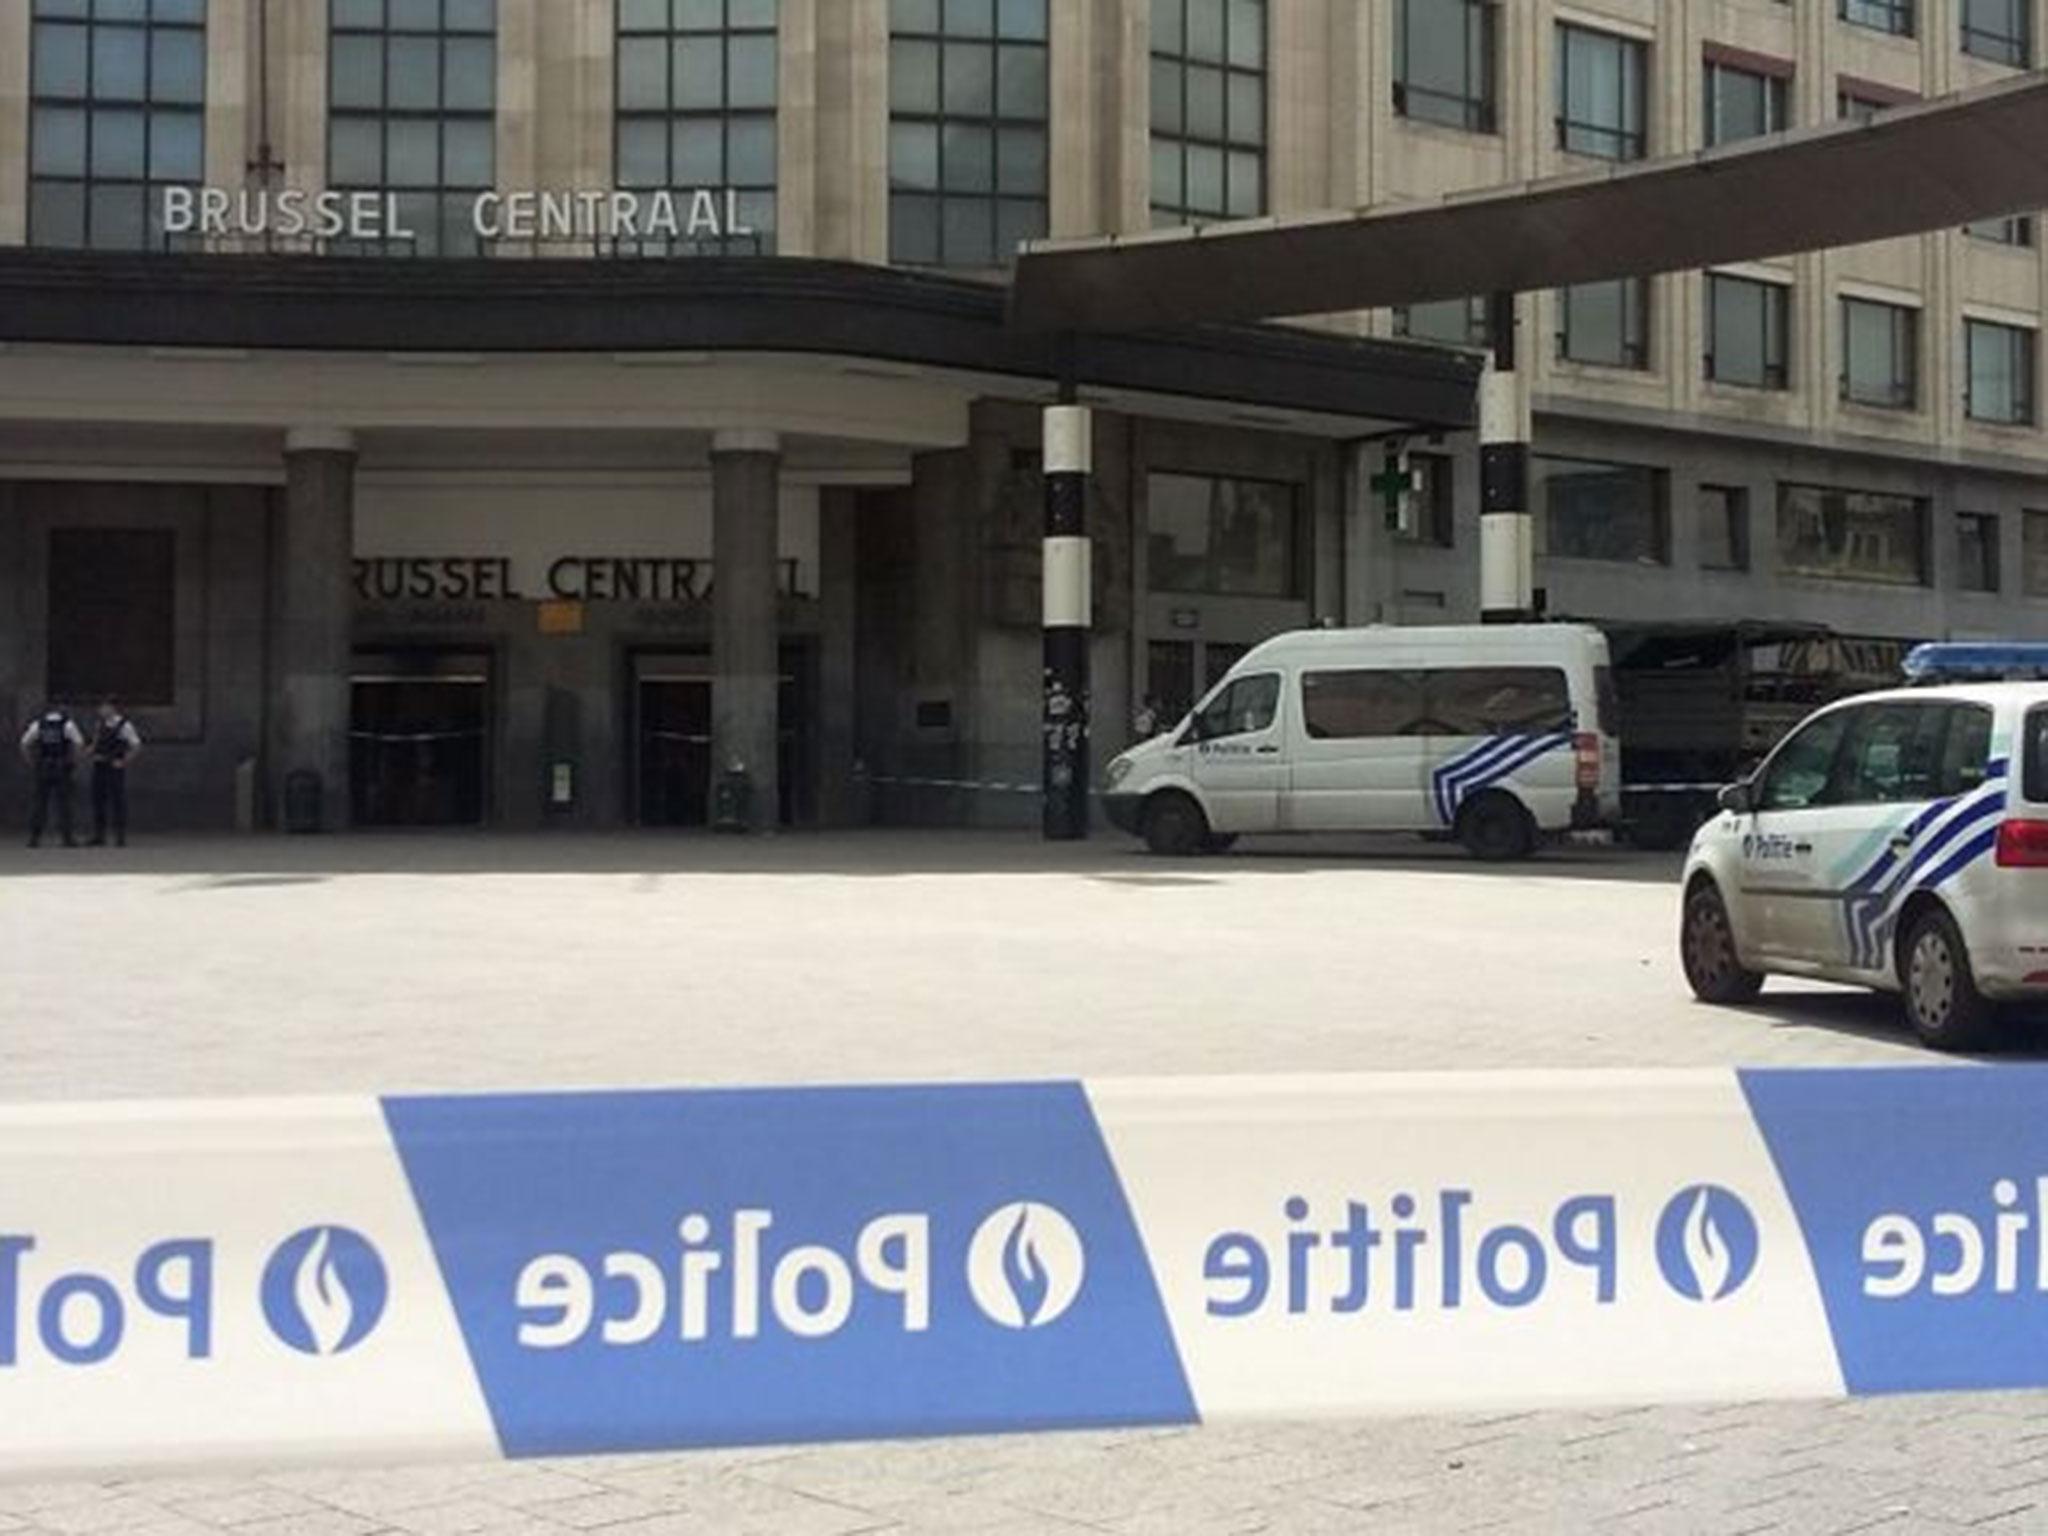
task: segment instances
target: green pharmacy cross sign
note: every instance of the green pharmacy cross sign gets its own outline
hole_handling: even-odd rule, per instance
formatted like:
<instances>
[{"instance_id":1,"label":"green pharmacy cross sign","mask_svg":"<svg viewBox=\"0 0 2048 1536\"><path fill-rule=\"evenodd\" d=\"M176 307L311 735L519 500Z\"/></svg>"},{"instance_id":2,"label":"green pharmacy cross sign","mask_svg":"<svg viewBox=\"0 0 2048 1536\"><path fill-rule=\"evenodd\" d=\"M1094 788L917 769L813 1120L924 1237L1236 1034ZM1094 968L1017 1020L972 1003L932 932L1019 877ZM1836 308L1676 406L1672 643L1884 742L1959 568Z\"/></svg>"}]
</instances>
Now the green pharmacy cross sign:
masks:
<instances>
[{"instance_id":1,"label":"green pharmacy cross sign","mask_svg":"<svg viewBox=\"0 0 2048 1536\"><path fill-rule=\"evenodd\" d=\"M1382 500L1387 528L1397 532L1404 524L1409 497L1418 489L1418 475L1410 468L1404 455L1389 451L1382 471L1369 479L1368 486Z\"/></svg>"}]
</instances>

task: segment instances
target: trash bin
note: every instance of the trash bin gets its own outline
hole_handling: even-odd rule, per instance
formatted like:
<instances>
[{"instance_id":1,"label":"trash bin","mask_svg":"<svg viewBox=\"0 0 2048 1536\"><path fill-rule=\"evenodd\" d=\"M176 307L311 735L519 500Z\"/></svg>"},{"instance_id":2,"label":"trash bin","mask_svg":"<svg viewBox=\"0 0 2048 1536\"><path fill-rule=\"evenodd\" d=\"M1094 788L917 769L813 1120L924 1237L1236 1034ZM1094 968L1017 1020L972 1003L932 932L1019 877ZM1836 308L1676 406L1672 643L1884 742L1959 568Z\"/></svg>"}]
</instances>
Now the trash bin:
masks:
<instances>
[{"instance_id":1,"label":"trash bin","mask_svg":"<svg viewBox=\"0 0 2048 1536\"><path fill-rule=\"evenodd\" d=\"M286 777L284 793L284 827L289 834L319 833L323 826L323 783L319 774L313 770L301 769L290 772Z\"/></svg>"},{"instance_id":2,"label":"trash bin","mask_svg":"<svg viewBox=\"0 0 2048 1536\"><path fill-rule=\"evenodd\" d=\"M753 789L750 776L744 768L736 766L720 774L714 786L711 822L714 830L726 832L745 832L751 830Z\"/></svg>"}]
</instances>

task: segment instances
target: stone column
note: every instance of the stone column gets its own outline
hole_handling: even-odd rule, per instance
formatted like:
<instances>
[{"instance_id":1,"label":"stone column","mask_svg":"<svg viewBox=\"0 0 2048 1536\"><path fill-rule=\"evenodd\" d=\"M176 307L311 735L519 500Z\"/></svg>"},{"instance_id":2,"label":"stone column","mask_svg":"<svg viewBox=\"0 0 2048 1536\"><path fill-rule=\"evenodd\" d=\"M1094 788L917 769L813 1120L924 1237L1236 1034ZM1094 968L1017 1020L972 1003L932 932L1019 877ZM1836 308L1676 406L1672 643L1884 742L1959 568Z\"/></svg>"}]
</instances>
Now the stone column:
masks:
<instances>
[{"instance_id":1,"label":"stone column","mask_svg":"<svg viewBox=\"0 0 2048 1536\"><path fill-rule=\"evenodd\" d=\"M286 435L286 479L272 579L272 695L270 711L270 794L281 815L286 777L301 769L317 772L323 783L323 822L326 830L346 827L349 814L349 765L350 681L354 599L352 576L356 445L352 433L328 428L298 428Z\"/></svg>"},{"instance_id":2,"label":"stone column","mask_svg":"<svg viewBox=\"0 0 2048 1536\"><path fill-rule=\"evenodd\" d=\"M772 431L717 432L713 439L712 768L715 797L717 777L736 767L745 769L753 786L751 829L774 829L778 824L778 702L779 648L777 540L780 440Z\"/></svg>"}]
</instances>

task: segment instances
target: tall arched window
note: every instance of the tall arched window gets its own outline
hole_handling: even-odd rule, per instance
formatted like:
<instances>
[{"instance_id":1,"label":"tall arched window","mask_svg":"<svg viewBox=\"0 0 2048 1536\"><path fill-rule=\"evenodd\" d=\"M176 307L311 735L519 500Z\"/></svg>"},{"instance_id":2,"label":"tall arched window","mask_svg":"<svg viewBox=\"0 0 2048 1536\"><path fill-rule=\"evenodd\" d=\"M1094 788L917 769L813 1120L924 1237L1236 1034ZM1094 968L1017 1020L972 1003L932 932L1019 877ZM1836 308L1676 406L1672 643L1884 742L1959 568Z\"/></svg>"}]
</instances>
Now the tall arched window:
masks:
<instances>
[{"instance_id":1,"label":"tall arched window","mask_svg":"<svg viewBox=\"0 0 2048 1536\"><path fill-rule=\"evenodd\" d=\"M1020 242L1044 236L1048 228L1048 0L892 0L890 67L890 241L892 261L910 264L986 268L1010 262Z\"/></svg>"},{"instance_id":2,"label":"tall arched window","mask_svg":"<svg viewBox=\"0 0 2048 1536\"><path fill-rule=\"evenodd\" d=\"M714 192L722 217L730 190L740 226L753 233L712 239L664 238L628 243L648 255L693 252L744 254L773 252L776 226L778 35L777 0L617 0L615 185L635 191Z\"/></svg>"},{"instance_id":3,"label":"tall arched window","mask_svg":"<svg viewBox=\"0 0 2048 1536\"><path fill-rule=\"evenodd\" d=\"M203 177L205 66L205 0L33 0L31 37L31 94L28 238L31 244L136 249L162 246L162 193L168 185L196 185Z\"/></svg>"}]
</instances>

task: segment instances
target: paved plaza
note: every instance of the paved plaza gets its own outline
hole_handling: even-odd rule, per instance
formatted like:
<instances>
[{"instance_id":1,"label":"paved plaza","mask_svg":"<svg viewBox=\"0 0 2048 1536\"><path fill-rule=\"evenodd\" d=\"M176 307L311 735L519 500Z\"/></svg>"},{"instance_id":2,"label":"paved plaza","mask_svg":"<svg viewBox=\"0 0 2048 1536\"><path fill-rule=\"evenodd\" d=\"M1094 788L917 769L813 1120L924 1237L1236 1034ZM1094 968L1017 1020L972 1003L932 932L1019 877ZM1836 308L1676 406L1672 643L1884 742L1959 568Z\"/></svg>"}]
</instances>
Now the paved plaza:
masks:
<instances>
[{"instance_id":1,"label":"paved plaza","mask_svg":"<svg viewBox=\"0 0 2048 1536\"><path fill-rule=\"evenodd\" d=\"M1514 870L1475 867L1455 851L1400 843L1279 844L1189 864L1150 859L1119 838L1051 850L1029 836L873 833L767 839L377 837L145 842L128 851L0 851L0 965L13 1006L0 1038L0 1093L15 1100L350 1091L1469 1068L1924 1061L1882 1001L1818 986L1776 985L1748 1012L1710 1012L1688 1001L1673 953L1673 860L1576 848ZM295 1471L185 1480L0 1487L0 1531L78 1536L524 1536L528 1533L855 1532L1787 1531L2048 1529L2048 1397L2006 1396L1506 1415L734 1452L523 1466ZM2044 1036L2027 1034L2012 1054L2041 1055Z\"/></svg>"}]
</instances>

